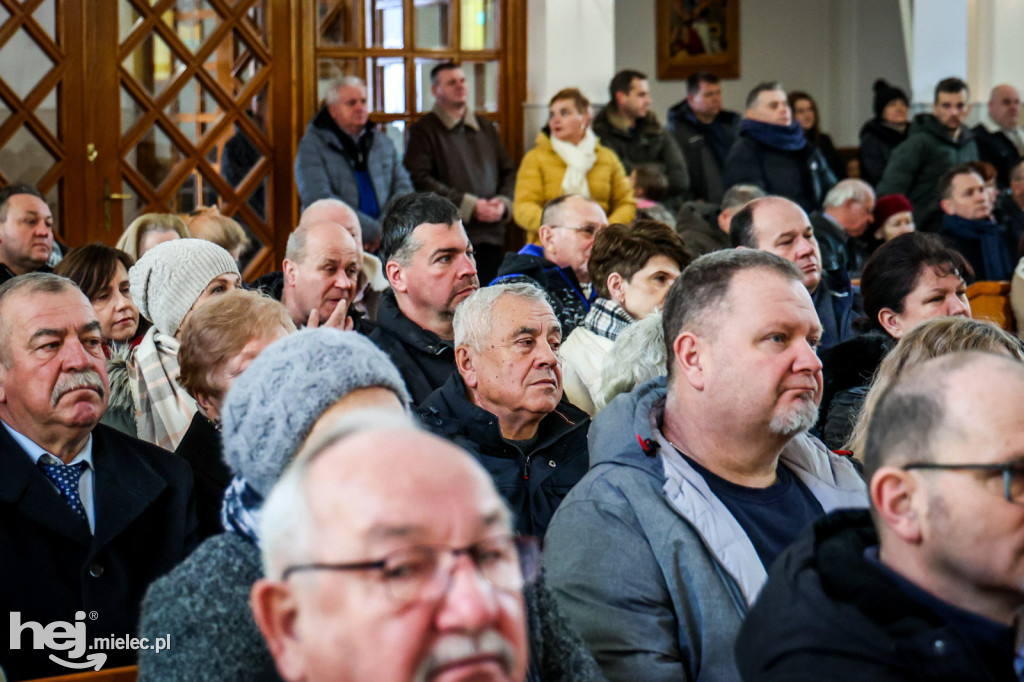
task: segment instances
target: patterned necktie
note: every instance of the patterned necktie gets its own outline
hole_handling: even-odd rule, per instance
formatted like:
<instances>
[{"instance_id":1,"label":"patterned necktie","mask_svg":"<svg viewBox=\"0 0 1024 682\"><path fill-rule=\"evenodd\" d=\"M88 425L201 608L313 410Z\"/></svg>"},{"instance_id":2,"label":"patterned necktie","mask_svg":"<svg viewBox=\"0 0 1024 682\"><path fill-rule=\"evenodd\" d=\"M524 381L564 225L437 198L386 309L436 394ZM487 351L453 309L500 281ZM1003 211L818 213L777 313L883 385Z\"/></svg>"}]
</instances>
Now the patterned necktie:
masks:
<instances>
[{"instance_id":1,"label":"patterned necktie","mask_svg":"<svg viewBox=\"0 0 1024 682\"><path fill-rule=\"evenodd\" d=\"M79 482L82 474L87 465L84 461L76 464L66 465L59 463L53 464L48 462L49 458L45 457L39 460L39 465L45 474L56 487L61 496L81 519L87 522L88 518L83 504L79 494Z\"/></svg>"}]
</instances>

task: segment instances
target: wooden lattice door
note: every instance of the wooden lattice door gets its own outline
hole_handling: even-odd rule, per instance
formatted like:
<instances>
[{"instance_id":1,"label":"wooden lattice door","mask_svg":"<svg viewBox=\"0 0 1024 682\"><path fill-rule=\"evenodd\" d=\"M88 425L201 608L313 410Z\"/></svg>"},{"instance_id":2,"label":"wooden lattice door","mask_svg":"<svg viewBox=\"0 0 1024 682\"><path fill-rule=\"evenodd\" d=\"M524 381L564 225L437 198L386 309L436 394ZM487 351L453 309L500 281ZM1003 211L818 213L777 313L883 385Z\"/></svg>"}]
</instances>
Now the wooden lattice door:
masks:
<instances>
[{"instance_id":1,"label":"wooden lattice door","mask_svg":"<svg viewBox=\"0 0 1024 682\"><path fill-rule=\"evenodd\" d=\"M125 226L143 212L188 213L200 206L215 205L246 227L255 245L248 255L250 274L271 269L278 261L295 212L290 166L294 154L291 73L294 63L291 36L299 3L251 0L0 0L0 99L0 184L22 180L38 185L64 215L60 222L63 240L72 246L96 239L113 244ZM26 164L18 150L27 146L42 163ZM6 147L14 149L10 163L3 157ZM13 75L6 69L14 62L20 66Z\"/></svg>"}]
</instances>

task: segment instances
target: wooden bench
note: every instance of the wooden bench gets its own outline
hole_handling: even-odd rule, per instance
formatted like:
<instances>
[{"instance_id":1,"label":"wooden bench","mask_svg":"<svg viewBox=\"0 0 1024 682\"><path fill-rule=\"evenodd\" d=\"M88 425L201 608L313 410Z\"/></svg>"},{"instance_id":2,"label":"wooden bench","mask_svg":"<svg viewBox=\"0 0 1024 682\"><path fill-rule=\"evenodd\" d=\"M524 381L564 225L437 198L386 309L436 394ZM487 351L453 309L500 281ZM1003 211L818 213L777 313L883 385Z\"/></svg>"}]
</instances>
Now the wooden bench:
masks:
<instances>
[{"instance_id":1,"label":"wooden bench","mask_svg":"<svg viewBox=\"0 0 1024 682\"><path fill-rule=\"evenodd\" d=\"M1009 281L980 281L972 284L968 287L967 294L971 307L972 317L991 321L1010 333L1016 333L1016 326L1010 300L1010 290L1011 286Z\"/></svg>"}]
</instances>

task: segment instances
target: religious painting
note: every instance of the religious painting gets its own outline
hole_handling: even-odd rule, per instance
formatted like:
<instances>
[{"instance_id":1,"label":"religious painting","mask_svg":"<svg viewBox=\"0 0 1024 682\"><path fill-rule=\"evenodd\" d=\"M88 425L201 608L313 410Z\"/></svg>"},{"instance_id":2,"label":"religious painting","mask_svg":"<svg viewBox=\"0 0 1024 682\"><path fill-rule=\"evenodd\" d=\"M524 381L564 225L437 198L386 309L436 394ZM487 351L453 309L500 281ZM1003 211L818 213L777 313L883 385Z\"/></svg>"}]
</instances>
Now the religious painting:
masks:
<instances>
[{"instance_id":1,"label":"religious painting","mask_svg":"<svg viewBox=\"0 0 1024 682\"><path fill-rule=\"evenodd\" d=\"M675 80L684 79L696 71L708 71L722 78L739 78L739 0L658 0L656 11L657 59L657 77L662 80Z\"/></svg>"}]
</instances>

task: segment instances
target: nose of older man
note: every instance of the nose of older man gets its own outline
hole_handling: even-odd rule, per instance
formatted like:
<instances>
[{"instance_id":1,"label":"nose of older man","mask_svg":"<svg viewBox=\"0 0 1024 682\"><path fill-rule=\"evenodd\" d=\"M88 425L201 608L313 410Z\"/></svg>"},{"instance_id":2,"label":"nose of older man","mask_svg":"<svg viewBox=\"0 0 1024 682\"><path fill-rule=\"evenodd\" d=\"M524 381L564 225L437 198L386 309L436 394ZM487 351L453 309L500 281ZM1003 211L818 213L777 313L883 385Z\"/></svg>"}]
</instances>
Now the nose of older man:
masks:
<instances>
[{"instance_id":1,"label":"nose of older man","mask_svg":"<svg viewBox=\"0 0 1024 682\"><path fill-rule=\"evenodd\" d=\"M492 626L500 611L496 590L480 573L469 556L458 557L458 564L454 570L449 587L438 607L437 624L440 630L455 630L473 632Z\"/></svg>"}]
</instances>

